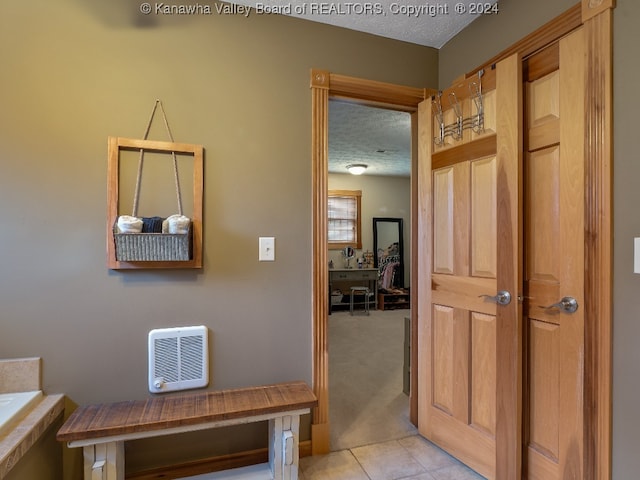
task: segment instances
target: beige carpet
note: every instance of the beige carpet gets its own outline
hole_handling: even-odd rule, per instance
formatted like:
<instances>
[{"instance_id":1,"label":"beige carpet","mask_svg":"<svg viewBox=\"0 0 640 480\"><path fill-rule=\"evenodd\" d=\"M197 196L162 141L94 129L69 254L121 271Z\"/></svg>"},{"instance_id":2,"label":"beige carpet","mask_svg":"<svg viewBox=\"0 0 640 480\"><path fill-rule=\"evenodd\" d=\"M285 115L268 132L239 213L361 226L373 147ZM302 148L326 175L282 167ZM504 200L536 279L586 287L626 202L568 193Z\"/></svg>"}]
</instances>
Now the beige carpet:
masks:
<instances>
[{"instance_id":1,"label":"beige carpet","mask_svg":"<svg viewBox=\"0 0 640 480\"><path fill-rule=\"evenodd\" d=\"M402 392L402 379L404 350L404 318L409 316L409 310L372 311L369 316L352 316L347 312L334 312L329 317L329 414L331 433L330 439L332 452L384 441L393 440L416 434L418 430L409 422L409 397Z\"/></svg>"}]
</instances>

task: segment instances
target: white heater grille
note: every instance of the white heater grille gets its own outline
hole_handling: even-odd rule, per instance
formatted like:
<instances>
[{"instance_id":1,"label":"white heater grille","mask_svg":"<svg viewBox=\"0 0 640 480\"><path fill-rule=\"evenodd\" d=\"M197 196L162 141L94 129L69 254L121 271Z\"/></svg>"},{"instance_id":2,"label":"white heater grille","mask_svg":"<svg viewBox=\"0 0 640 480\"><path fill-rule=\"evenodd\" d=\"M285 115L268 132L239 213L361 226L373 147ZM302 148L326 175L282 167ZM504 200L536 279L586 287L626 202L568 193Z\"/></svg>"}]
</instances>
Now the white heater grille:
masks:
<instances>
[{"instance_id":1,"label":"white heater grille","mask_svg":"<svg viewBox=\"0 0 640 480\"><path fill-rule=\"evenodd\" d=\"M149 334L149 391L155 393L204 387L208 386L208 353L207 330L206 326L196 326L194 327L181 327L152 330Z\"/></svg>"}]
</instances>

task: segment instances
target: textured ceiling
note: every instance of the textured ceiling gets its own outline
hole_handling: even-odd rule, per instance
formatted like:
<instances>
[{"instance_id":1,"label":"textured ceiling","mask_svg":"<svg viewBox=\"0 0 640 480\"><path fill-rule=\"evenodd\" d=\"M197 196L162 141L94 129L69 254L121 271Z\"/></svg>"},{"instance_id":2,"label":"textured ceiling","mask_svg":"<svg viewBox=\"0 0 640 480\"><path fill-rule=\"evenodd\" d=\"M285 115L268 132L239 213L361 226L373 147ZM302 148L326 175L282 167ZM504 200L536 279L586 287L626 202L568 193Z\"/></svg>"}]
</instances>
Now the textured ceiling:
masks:
<instances>
[{"instance_id":1,"label":"textured ceiling","mask_svg":"<svg viewBox=\"0 0 640 480\"><path fill-rule=\"evenodd\" d=\"M411 121L409 113L388 110L336 101L329 101L329 173L347 173L346 166L353 163L363 163L369 165L365 174L370 175L397 176L410 176L411 164Z\"/></svg>"},{"instance_id":2,"label":"textured ceiling","mask_svg":"<svg viewBox=\"0 0 640 480\"><path fill-rule=\"evenodd\" d=\"M253 6L259 5L264 7L251 12L257 14L264 13L268 11L350 29L439 49L449 40L479 16L479 10L487 9L486 5L495 4L497 0L490 0L486 2L475 2L467 0L428 2L417 0L369 0L362 2L358 1L296 0L231 0L231 3Z\"/></svg>"}]
</instances>

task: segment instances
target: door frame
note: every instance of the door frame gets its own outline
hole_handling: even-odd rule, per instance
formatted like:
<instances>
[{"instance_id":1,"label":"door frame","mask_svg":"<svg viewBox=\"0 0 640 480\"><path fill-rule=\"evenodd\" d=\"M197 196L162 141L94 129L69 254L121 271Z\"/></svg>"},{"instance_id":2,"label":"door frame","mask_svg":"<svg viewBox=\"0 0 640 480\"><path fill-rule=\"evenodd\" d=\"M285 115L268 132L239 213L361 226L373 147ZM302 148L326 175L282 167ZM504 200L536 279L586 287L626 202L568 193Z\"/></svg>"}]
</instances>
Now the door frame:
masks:
<instances>
[{"instance_id":1,"label":"door frame","mask_svg":"<svg viewBox=\"0 0 640 480\"><path fill-rule=\"evenodd\" d=\"M313 389L318 399L318 406L313 409L311 426L312 454L324 454L330 452L328 345L328 273L327 212L328 190L328 120L329 98L410 113L412 134L411 215L411 232L410 249L412 257L417 251L417 177L417 104L437 91L397 85L335 74L324 70L312 69L311 74L312 108L312 213L313 234L312 257L313 375ZM411 365L417 365L417 313L412 295L411 302L412 333L411 338ZM410 409L412 422L417 424L417 390L412 387L410 395ZM417 292L417 262L411 261L410 289ZM418 380L417 369L411 368L411 384L416 385Z\"/></svg>"},{"instance_id":2,"label":"door frame","mask_svg":"<svg viewBox=\"0 0 640 480\"><path fill-rule=\"evenodd\" d=\"M611 478L612 356L612 163L613 159L612 136L612 18L616 0L583 0L573 7L466 75L475 75L477 71L517 52L523 59L579 27L584 26L587 45L587 61L585 163L585 306L584 397L585 480ZM328 308L327 226L328 110L329 97L414 112L419 102L433 93L429 90L404 87L339 75L323 70L311 70L312 118L312 311L313 390L318 398L318 406L313 409L311 430L312 454L329 453L328 358L327 328ZM416 293L420 273L416 267L420 260L415 258L418 228L430 233L431 225L420 226L416 208L418 196L423 194L416 175L412 175L412 262L411 288ZM411 312L413 333L419 328L414 295ZM412 139L417 137L417 117L412 112ZM417 421L414 400L412 396L412 421ZM418 368L412 368L412 381L418 378ZM417 361L417 349L412 347L412 362ZM413 173L419 167L413 162Z\"/></svg>"}]
</instances>

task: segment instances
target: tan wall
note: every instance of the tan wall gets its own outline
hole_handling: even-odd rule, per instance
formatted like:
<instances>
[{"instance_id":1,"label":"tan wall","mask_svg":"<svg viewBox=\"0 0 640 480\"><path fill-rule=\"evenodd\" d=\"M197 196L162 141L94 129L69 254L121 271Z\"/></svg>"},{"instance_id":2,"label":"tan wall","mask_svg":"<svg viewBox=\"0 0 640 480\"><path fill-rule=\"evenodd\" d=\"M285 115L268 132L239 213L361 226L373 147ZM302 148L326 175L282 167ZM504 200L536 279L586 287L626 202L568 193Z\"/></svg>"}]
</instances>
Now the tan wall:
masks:
<instances>
[{"instance_id":1,"label":"tan wall","mask_svg":"<svg viewBox=\"0 0 640 480\"><path fill-rule=\"evenodd\" d=\"M640 76L640 63L638 59L638 26L640 22L640 3L634 0L618 0L614 16L614 228L614 275L613 294L614 316L613 369L613 479L635 478L640 470L640 457L636 446L640 424L638 405L640 401L640 390L638 379L640 356L638 341L640 337L640 300L638 294L640 287L640 275L633 273L633 238L640 236L640 218L638 211L640 196L637 181L640 177L637 121L639 101L635 100L638 94L637 80Z\"/></svg>"},{"instance_id":2,"label":"tan wall","mask_svg":"<svg viewBox=\"0 0 640 480\"><path fill-rule=\"evenodd\" d=\"M618 0L614 14L614 253L614 291L613 438L613 480L635 478L640 470L640 458L637 447L637 433L640 429L640 417L637 413L637 406L640 401L640 390L637 379L640 354L637 344L640 333L640 301L638 295L640 276L633 273L633 238L640 235L640 217L638 213L640 194L637 184L640 174L637 141L638 92L637 81L640 76L640 64L638 60L638 26L640 22L640 3L634 0ZM500 15L493 17L479 18L440 50L440 88L445 87L457 76L472 69L576 3L572 1L545 0L541 1L513 0L500 3Z\"/></svg>"},{"instance_id":3,"label":"tan wall","mask_svg":"<svg viewBox=\"0 0 640 480\"><path fill-rule=\"evenodd\" d=\"M4 4L0 22L0 358L43 356L45 391L66 393L77 404L147 397L147 334L152 328L203 323L211 329L212 389L301 379L311 383L311 123L310 68L321 68L349 75L419 87L437 84L437 54L435 50L286 17L255 15L141 16L138 2L120 0L112 2L59 0ZM175 139L205 146L204 267L201 271L109 271L105 265L106 151L108 135L141 138L154 101L162 98ZM276 262L258 263L258 236L276 236ZM166 139L159 117L149 137ZM221 449L232 450L240 440L228 439Z\"/></svg>"}]
</instances>

